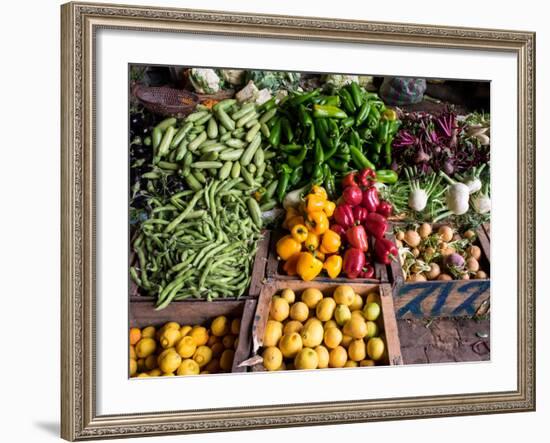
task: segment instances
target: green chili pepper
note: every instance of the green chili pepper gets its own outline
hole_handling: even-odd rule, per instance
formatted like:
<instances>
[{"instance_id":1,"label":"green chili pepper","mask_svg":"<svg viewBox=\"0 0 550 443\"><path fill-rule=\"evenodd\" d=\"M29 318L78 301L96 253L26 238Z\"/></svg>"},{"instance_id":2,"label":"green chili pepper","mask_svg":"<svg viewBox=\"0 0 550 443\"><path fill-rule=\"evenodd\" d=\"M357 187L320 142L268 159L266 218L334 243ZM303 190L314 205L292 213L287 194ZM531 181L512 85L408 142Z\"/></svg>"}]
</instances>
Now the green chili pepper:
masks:
<instances>
[{"instance_id":1,"label":"green chili pepper","mask_svg":"<svg viewBox=\"0 0 550 443\"><path fill-rule=\"evenodd\" d=\"M289 156L288 161L288 163L291 168L295 168L303 163L304 160L307 154L308 149L305 145L298 154Z\"/></svg>"},{"instance_id":2,"label":"green chili pepper","mask_svg":"<svg viewBox=\"0 0 550 443\"><path fill-rule=\"evenodd\" d=\"M331 138L339 138L340 134L338 126L335 120L333 119L328 119L327 124L328 129L328 133Z\"/></svg>"},{"instance_id":3,"label":"green chili pepper","mask_svg":"<svg viewBox=\"0 0 550 443\"><path fill-rule=\"evenodd\" d=\"M356 117L355 122L356 126L360 126L367 118L369 114L371 107L371 106L370 102L366 101L362 104L362 105Z\"/></svg>"},{"instance_id":4,"label":"green chili pepper","mask_svg":"<svg viewBox=\"0 0 550 443\"><path fill-rule=\"evenodd\" d=\"M281 165L281 171L277 187L277 198L279 202L282 202L286 194L289 183L290 176L293 170L286 164Z\"/></svg>"},{"instance_id":5,"label":"green chili pepper","mask_svg":"<svg viewBox=\"0 0 550 443\"><path fill-rule=\"evenodd\" d=\"M370 169L375 170L375 165L365 157L358 147L352 146L350 148L351 158L356 167L361 170L364 169Z\"/></svg>"},{"instance_id":6,"label":"green chili pepper","mask_svg":"<svg viewBox=\"0 0 550 443\"><path fill-rule=\"evenodd\" d=\"M280 119L278 119L273 127L272 127L269 138L269 142L272 146L276 147L279 146L281 134L281 123Z\"/></svg>"},{"instance_id":7,"label":"green chili pepper","mask_svg":"<svg viewBox=\"0 0 550 443\"><path fill-rule=\"evenodd\" d=\"M385 162L386 166L390 166L392 162L392 140L388 139L385 144L384 148L385 158Z\"/></svg>"},{"instance_id":8,"label":"green chili pepper","mask_svg":"<svg viewBox=\"0 0 550 443\"><path fill-rule=\"evenodd\" d=\"M335 183L334 176L333 176L329 165L325 163L323 166L324 178L324 185L328 195L331 200L335 199L336 194Z\"/></svg>"},{"instance_id":9,"label":"green chili pepper","mask_svg":"<svg viewBox=\"0 0 550 443\"><path fill-rule=\"evenodd\" d=\"M292 171L292 172L289 179L289 186L293 187L297 185L297 184L301 179L303 175L303 167L304 166L300 165Z\"/></svg>"},{"instance_id":10,"label":"green chili pepper","mask_svg":"<svg viewBox=\"0 0 550 443\"><path fill-rule=\"evenodd\" d=\"M341 109L335 106L329 105L319 105L315 104L313 107L313 114L315 118L334 118L343 119L347 118L347 114Z\"/></svg>"},{"instance_id":11,"label":"green chili pepper","mask_svg":"<svg viewBox=\"0 0 550 443\"><path fill-rule=\"evenodd\" d=\"M376 176L376 181L379 182L388 184L392 184L396 183L398 178L398 174L395 171L391 170L378 170L375 172Z\"/></svg>"},{"instance_id":12,"label":"green chili pepper","mask_svg":"<svg viewBox=\"0 0 550 443\"><path fill-rule=\"evenodd\" d=\"M288 143L292 143L292 142L294 138L294 134L291 126L289 121L286 117L282 117L281 120L281 129L284 135L287 142Z\"/></svg>"},{"instance_id":13,"label":"green chili pepper","mask_svg":"<svg viewBox=\"0 0 550 443\"><path fill-rule=\"evenodd\" d=\"M313 125L313 121L309 113L306 109L304 105L300 105L298 108L298 116L301 124L305 127L309 127ZM316 106L320 106L318 105L313 105Z\"/></svg>"},{"instance_id":14,"label":"green chili pepper","mask_svg":"<svg viewBox=\"0 0 550 443\"><path fill-rule=\"evenodd\" d=\"M356 112L356 108L352 98L349 92L344 88L343 87L340 91L340 95L342 102L342 104L344 108L348 113L353 114Z\"/></svg>"},{"instance_id":15,"label":"green chili pepper","mask_svg":"<svg viewBox=\"0 0 550 443\"><path fill-rule=\"evenodd\" d=\"M313 143L315 140L315 128L313 124L309 126L308 135L308 139L310 143Z\"/></svg>"},{"instance_id":16,"label":"green chili pepper","mask_svg":"<svg viewBox=\"0 0 550 443\"><path fill-rule=\"evenodd\" d=\"M349 128L355 124L356 120L354 117L347 117L347 118L342 120L341 123L341 125L345 128Z\"/></svg>"},{"instance_id":17,"label":"green chili pepper","mask_svg":"<svg viewBox=\"0 0 550 443\"><path fill-rule=\"evenodd\" d=\"M332 145L333 140L329 139L325 126L327 124L325 119L316 119L315 121L315 125L316 133L322 144L325 148L329 149L333 146Z\"/></svg>"},{"instance_id":18,"label":"green chili pepper","mask_svg":"<svg viewBox=\"0 0 550 443\"><path fill-rule=\"evenodd\" d=\"M285 145L280 145L279 148L282 151L286 153L291 153L289 154L295 153L301 150L303 146L298 144L287 144Z\"/></svg>"},{"instance_id":19,"label":"green chili pepper","mask_svg":"<svg viewBox=\"0 0 550 443\"><path fill-rule=\"evenodd\" d=\"M312 100L313 98L318 96L320 92L320 89L315 89L315 90L302 94L297 94L293 97L291 98L289 103L293 106L295 106L303 104L308 102Z\"/></svg>"},{"instance_id":20,"label":"green chili pepper","mask_svg":"<svg viewBox=\"0 0 550 443\"><path fill-rule=\"evenodd\" d=\"M324 161L324 154L321 143L320 139L319 138L315 140L314 157L314 162L318 164L322 164Z\"/></svg>"},{"instance_id":21,"label":"green chili pepper","mask_svg":"<svg viewBox=\"0 0 550 443\"><path fill-rule=\"evenodd\" d=\"M350 85L351 95L356 108L360 108L362 106L363 102L363 97L362 92L357 82L353 81L352 81Z\"/></svg>"},{"instance_id":22,"label":"green chili pepper","mask_svg":"<svg viewBox=\"0 0 550 443\"><path fill-rule=\"evenodd\" d=\"M323 165L319 164L316 164L313 169L312 177L312 181L316 184L320 184L323 180Z\"/></svg>"},{"instance_id":23,"label":"green chili pepper","mask_svg":"<svg viewBox=\"0 0 550 443\"><path fill-rule=\"evenodd\" d=\"M363 145L363 143L361 139L356 131L352 129L350 135L350 144L355 146L359 147Z\"/></svg>"},{"instance_id":24,"label":"green chili pepper","mask_svg":"<svg viewBox=\"0 0 550 443\"><path fill-rule=\"evenodd\" d=\"M276 105L276 99L277 98L273 97L271 99L265 102L261 105L258 107L258 111L262 112L263 111L267 111L275 107Z\"/></svg>"},{"instance_id":25,"label":"green chili pepper","mask_svg":"<svg viewBox=\"0 0 550 443\"><path fill-rule=\"evenodd\" d=\"M388 121L383 120L380 124L378 128L377 139L379 142L383 144L387 142L388 138L389 130L389 121Z\"/></svg>"},{"instance_id":26,"label":"green chili pepper","mask_svg":"<svg viewBox=\"0 0 550 443\"><path fill-rule=\"evenodd\" d=\"M342 172L346 172L348 168L348 162L340 160L338 160L333 157L334 158L330 158L327 162L331 169L336 170Z\"/></svg>"}]
</instances>

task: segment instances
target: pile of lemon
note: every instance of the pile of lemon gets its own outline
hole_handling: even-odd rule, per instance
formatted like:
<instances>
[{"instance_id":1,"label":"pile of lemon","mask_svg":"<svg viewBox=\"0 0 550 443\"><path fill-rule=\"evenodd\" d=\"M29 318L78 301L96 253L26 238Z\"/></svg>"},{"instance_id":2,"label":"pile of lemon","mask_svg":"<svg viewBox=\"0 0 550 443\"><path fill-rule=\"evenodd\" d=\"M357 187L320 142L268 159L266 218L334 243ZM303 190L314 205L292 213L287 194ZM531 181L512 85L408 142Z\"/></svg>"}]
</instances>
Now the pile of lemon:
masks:
<instances>
[{"instance_id":1,"label":"pile of lemon","mask_svg":"<svg viewBox=\"0 0 550 443\"><path fill-rule=\"evenodd\" d=\"M364 296L357 294L350 285L341 285L336 287L331 296L325 296L318 288L310 288L303 290L299 302L293 289L285 289L278 295L273 296L263 339L264 348L262 354L264 367L270 371L297 369L314 369L368 366L378 365L387 360L385 341L380 335L381 330L378 320L381 313L379 293L375 289Z\"/></svg>"},{"instance_id":2,"label":"pile of lemon","mask_svg":"<svg viewBox=\"0 0 550 443\"><path fill-rule=\"evenodd\" d=\"M176 322L168 322L157 330L153 325L142 328L131 328L129 333L130 347L129 373L131 377L179 376L230 372L233 364L234 357L238 344L238 335L241 327L240 319L236 318L231 320L225 316L218 316L212 322L209 328L202 326L181 325Z\"/></svg>"}]
</instances>

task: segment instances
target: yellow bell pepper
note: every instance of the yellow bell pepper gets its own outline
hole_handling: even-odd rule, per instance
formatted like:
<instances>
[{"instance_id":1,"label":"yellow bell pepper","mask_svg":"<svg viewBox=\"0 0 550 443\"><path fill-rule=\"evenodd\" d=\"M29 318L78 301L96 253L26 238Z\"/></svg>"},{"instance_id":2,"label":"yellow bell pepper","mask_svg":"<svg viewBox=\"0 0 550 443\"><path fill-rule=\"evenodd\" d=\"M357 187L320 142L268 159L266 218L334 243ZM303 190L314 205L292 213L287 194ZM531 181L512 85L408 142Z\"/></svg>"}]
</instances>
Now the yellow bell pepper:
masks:
<instances>
[{"instance_id":1,"label":"yellow bell pepper","mask_svg":"<svg viewBox=\"0 0 550 443\"><path fill-rule=\"evenodd\" d=\"M304 243L304 246L311 252L315 250L319 247L319 236L316 234L312 232L308 232L307 238L306 239Z\"/></svg>"},{"instance_id":2,"label":"yellow bell pepper","mask_svg":"<svg viewBox=\"0 0 550 443\"><path fill-rule=\"evenodd\" d=\"M317 211L321 211L323 210L325 205L326 199L321 196L314 194L310 194L306 196L306 205L305 210L307 213L311 213Z\"/></svg>"},{"instance_id":3,"label":"yellow bell pepper","mask_svg":"<svg viewBox=\"0 0 550 443\"><path fill-rule=\"evenodd\" d=\"M292 230L295 226L300 224L303 225L305 224L304 217L300 215L296 215L298 216L295 216L290 219L289 220L287 224L287 229Z\"/></svg>"},{"instance_id":4,"label":"yellow bell pepper","mask_svg":"<svg viewBox=\"0 0 550 443\"><path fill-rule=\"evenodd\" d=\"M284 260L287 260L294 255L301 251L301 244L294 239L293 239L291 235L288 235L283 237L277 242L276 246L276 250L279 257Z\"/></svg>"},{"instance_id":5,"label":"yellow bell pepper","mask_svg":"<svg viewBox=\"0 0 550 443\"><path fill-rule=\"evenodd\" d=\"M298 242L301 243L305 242L308 236L308 231L307 227L303 224L297 224L292 227L291 232L292 237Z\"/></svg>"},{"instance_id":6,"label":"yellow bell pepper","mask_svg":"<svg viewBox=\"0 0 550 443\"><path fill-rule=\"evenodd\" d=\"M314 256L321 261L324 261L326 256L326 252L324 252L320 250L316 250L315 252L314 250Z\"/></svg>"},{"instance_id":7,"label":"yellow bell pepper","mask_svg":"<svg viewBox=\"0 0 550 443\"><path fill-rule=\"evenodd\" d=\"M298 275L297 274L296 266L300 253L297 253L292 256L284 263L283 268L287 275L292 276Z\"/></svg>"},{"instance_id":8,"label":"yellow bell pepper","mask_svg":"<svg viewBox=\"0 0 550 443\"><path fill-rule=\"evenodd\" d=\"M341 245L341 239L339 235L335 232L329 229L323 234L321 245L323 252L328 253L337 253Z\"/></svg>"},{"instance_id":9,"label":"yellow bell pepper","mask_svg":"<svg viewBox=\"0 0 550 443\"><path fill-rule=\"evenodd\" d=\"M323 210L327 216L327 217L331 218L334 213L336 206L336 205L334 202L326 200Z\"/></svg>"},{"instance_id":10,"label":"yellow bell pepper","mask_svg":"<svg viewBox=\"0 0 550 443\"><path fill-rule=\"evenodd\" d=\"M329 221L327 215L321 210L317 211L311 212L307 215L306 225L310 231L318 235L320 235L324 233L328 230L329 226Z\"/></svg>"},{"instance_id":11,"label":"yellow bell pepper","mask_svg":"<svg viewBox=\"0 0 550 443\"><path fill-rule=\"evenodd\" d=\"M332 255L328 257L324 263L323 267L327 272L328 276L333 279L338 277L341 271L343 263L342 257L338 255Z\"/></svg>"},{"instance_id":12,"label":"yellow bell pepper","mask_svg":"<svg viewBox=\"0 0 550 443\"><path fill-rule=\"evenodd\" d=\"M296 270L299 276L305 281L310 281L314 279L321 272L323 267L323 263L319 260L315 258L313 254L309 252L303 252L299 254L299 255L296 267Z\"/></svg>"},{"instance_id":13,"label":"yellow bell pepper","mask_svg":"<svg viewBox=\"0 0 550 443\"><path fill-rule=\"evenodd\" d=\"M318 185L314 185L311 189L310 194L312 194L320 196L323 200L327 200L328 196L326 190L322 187Z\"/></svg>"}]
</instances>

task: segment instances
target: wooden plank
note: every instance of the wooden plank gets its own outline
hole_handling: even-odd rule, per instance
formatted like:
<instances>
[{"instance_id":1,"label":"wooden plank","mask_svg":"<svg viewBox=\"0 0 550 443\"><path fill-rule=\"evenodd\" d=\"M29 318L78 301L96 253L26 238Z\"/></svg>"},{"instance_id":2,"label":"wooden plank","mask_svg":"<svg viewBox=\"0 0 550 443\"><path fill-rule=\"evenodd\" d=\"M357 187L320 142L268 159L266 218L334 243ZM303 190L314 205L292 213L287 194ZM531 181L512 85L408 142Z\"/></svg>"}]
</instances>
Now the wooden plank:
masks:
<instances>
[{"instance_id":1,"label":"wooden plank","mask_svg":"<svg viewBox=\"0 0 550 443\"><path fill-rule=\"evenodd\" d=\"M314 282L306 282L299 280L272 280L263 287L259 297L252 326L252 350L250 358L256 356L260 351L271 304L272 296L281 290L287 288L294 290L298 299L302 291L311 287L316 287L325 294L332 294L335 288L343 283L333 281L331 282L323 282L315 280ZM364 295L374 289L378 289L381 295L381 303L382 315L378 321L380 329L386 334L386 343L388 347L388 359L386 363L393 365L397 365L402 364L402 362L398 332L393 305L391 286L389 284L365 283L360 283L354 282L349 284L354 288L355 292ZM251 367L253 372L265 370L262 364L257 364Z\"/></svg>"},{"instance_id":2,"label":"wooden plank","mask_svg":"<svg viewBox=\"0 0 550 443\"><path fill-rule=\"evenodd\" d=\"M269 253L270 240L271 232L268 230L262 230L262 237L258 244L258 249L254 261L252 271L251 281L248 293L251 296L258 296L265 279L267 260Z\"/></svg>"},{"instance_id":3,"label":"wooden plank","mask_svg":"<svg viewBox=\"0 0 550 443\"><path fill-rule=\"evenodd\" d=\"M252 333L252 323L256 310L257 300L250 299L245 301L241 321L241 326L238 339L239 341L235 354L233 363L232 372L246 372L247 368L243 366L239 367L240 363L247 359L250 354L252 346L251 331Z\"/></svg>"}]
</instances>

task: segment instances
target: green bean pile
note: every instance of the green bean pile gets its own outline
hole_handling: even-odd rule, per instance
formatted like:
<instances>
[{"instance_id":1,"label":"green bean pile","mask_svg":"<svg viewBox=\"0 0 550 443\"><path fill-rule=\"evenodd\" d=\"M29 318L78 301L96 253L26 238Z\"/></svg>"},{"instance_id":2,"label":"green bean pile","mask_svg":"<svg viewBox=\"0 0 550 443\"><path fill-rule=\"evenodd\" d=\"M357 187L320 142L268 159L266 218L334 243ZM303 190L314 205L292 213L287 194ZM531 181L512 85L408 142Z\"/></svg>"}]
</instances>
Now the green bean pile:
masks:
<instances>
[{"instance_id":1,"label":"green bean pile","mask_svg":"<svg viewBox=\"0 0 550 443\"><path fill-rule=\"evenodd\" d=\"M246 191L238 189L244 178L239 177L225 180L207 179L204 188L197 190L185 190L163 200L159 197L149 197L148 203L149 211L148 218L139 224L136 238L132 244L138 260L130 269L131 278L147 294L156 297L156 310L163 309L172 301L193 297L210 300L221 297L240 297L247 289L250 283L252 266L258 243L262 221L260 208L256 200Z\"/></svg>"},{"instance_id":2,"label":"green bean pile","mask_svg":"<svg viewBox=\"0 0 550 443\"><path fill-rule=\"evenodd\" d=\"M167 118L153 128L151 138L144 141L153 147L153 164L151 169L141 176L145 179L154 180L177 174L189 189L197 191L203 188L209 177L225 180L229 178L242 178L241 190L247 189L252 192L259 190L262 195L268 190L274 190L261 198L262 210L272 209L276 203L272 196L278 183L269 160L275 156L275 152L269 149L267 141L270 134L268 123L276 114L276 104L274 99L262 105L251 103L239 104L233 99L226 99L216 104L212 110L200 105L183 120L178 122L177 118Z\"/></svg>"}]
</instances>

